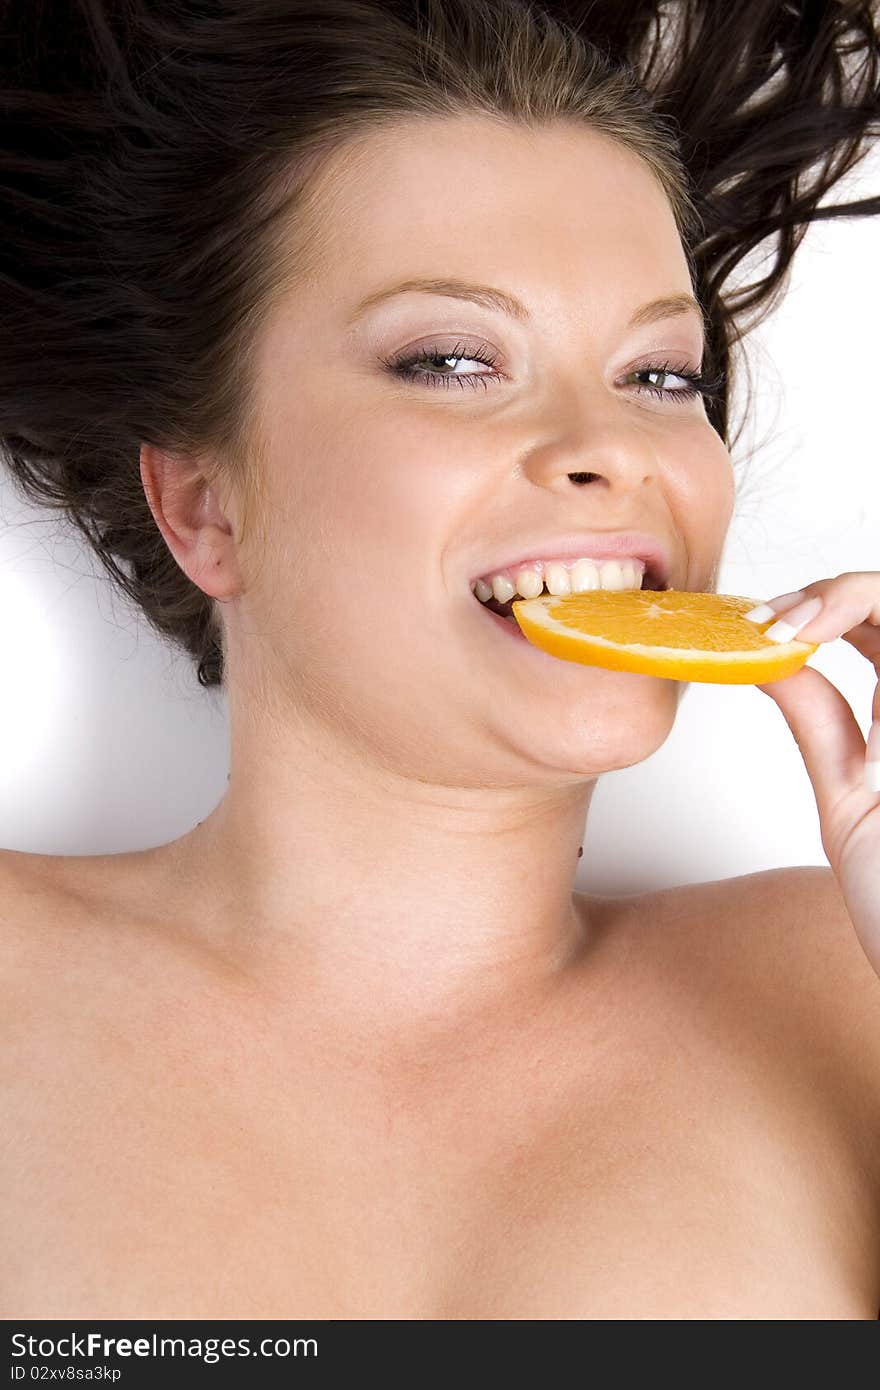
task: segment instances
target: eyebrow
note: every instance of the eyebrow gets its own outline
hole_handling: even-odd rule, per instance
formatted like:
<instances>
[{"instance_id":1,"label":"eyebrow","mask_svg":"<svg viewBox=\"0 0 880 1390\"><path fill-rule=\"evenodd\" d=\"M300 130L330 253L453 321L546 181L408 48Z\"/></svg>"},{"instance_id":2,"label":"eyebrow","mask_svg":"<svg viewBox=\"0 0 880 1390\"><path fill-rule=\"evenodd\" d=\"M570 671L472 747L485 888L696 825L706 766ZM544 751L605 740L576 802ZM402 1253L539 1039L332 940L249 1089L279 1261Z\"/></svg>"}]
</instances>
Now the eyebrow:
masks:
<instances>
[{"instance_id":1,"label":"eyebrow","mask_svg":"<svg viewBox=\"0 0 880 1390\"><path fill-rule=\"evenodd\" d=\"M368 310L389 298L405 293L415 292L456 298L502 312L524 323L529 322L531 317L527 308L514 296L496 288L453 279L410 279L374 292L360 303L349 321L353 322ZM694 314L698 317L705 337L707 326L702 306L691 294L675 293L654 300L639 307L630 319L629 327L643 326L667 318Z\"/></svg>"}]
</instances>

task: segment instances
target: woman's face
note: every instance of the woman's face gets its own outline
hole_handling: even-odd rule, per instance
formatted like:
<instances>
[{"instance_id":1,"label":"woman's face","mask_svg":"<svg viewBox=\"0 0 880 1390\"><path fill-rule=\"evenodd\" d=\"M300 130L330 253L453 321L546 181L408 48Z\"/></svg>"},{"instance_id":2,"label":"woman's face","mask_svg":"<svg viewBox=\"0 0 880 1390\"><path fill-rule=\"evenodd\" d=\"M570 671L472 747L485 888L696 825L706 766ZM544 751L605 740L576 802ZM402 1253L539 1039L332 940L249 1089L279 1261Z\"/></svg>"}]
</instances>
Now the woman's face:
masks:
<instances>
[{"instance_id":1,"label":"woman's face","mask_svg":"<svg viewBox=\"0 0 880 1390\"><path fill-rule=\"evenodd\" d=\"M222 609L231 646L230 681L249 691L271 692L274 716L321 726L370 761L407 776L448 785L543 785L550 767L565 781L636 763L660 746L671 728L681 687L677 683L557 661L499 631L472 593L470 582L500 556L514 558L536 537L563 537L580 530L640 530L659 537L670 555L670 587L710 589L734 505L729 453L709 424L701 398L675 398L681 377L632 377L647 367L701 368L701 320L691 312L632 327L634 313L654 299L693 291L670 206L646 164L608 138L566 122L534 132L478 117L414 120L360 140L325 172L315 226L321 252L310 279L278 303L261 340L257 366L267 464L261 480L269 529L267 549L247 563L244 591ZM450 295L412 291L377 299L387 288L420 278L495 287L522 302L529 319ZM451 361L419 363L409 380L393 363L437 354ZM568 473L597 474L586 486L570 482ZM656 381L670 392L662 399L644 387Z\"/></svg>"}]
</instances>

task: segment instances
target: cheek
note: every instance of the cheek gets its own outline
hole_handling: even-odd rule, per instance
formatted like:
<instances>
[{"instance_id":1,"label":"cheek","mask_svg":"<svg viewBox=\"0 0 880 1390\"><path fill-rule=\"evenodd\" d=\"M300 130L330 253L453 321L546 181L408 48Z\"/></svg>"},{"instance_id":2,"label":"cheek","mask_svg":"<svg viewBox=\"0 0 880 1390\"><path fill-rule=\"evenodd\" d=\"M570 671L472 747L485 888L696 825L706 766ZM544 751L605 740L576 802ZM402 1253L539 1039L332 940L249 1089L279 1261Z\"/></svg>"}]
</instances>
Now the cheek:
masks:
<instances>
[{"instance_id":1,"label":"cheek","mask_svg":"<svg viewBox=\"0 0 880 1390\"><path fill-rule=\"evenodd\" d=\"M695 549L693 557L707 577L706 584L711 590L717 587L718 567L733 516L735 504L735 477L730 457L723 443L719 440L712 467L707 467L699 505L697 529L690 531Z\"/></svg>"},{"instance_id":2,"label":"cheek","mask_svg":"<svg viewBox=\"0 0 880 1390\"><path fill-rule=\"evenodd\" d=\"M707 423L684 443L672 471L676 477L681 497L693 515L699 517L710 532L722 534L726 531L733 512L735 497L735 475L729 451L715 431Z\"/></svg>"},{"instance_id":3,"label":"cheek","mask_svg":"<svg viewBox=\"0 0 880 1390\"><path fill-rule=\"evenodd\" d=\"M290 545L299 548L304 562L298 567L305 578L319 570L328 575L327 616L350 595L373 612L389 607L382 622L393 625L398 614L411 635L414 621L429 621L430 605L442 589L444 556L455 543L458 513L444 460L415 445L401 448L401 439L383 438L379 440L362 438L362 448L345 462L336 454L331 467L310 484L304 515L290 517Z\"/></svg>"},{"instance_id":4,"label":"cheek","mask_svg":"<svg viewBox=\"0 0 880 1390\"><path fill-rule=\"evenodd\" d=\"M735 504L736 480L729 452L717 433L707 424L679 443L672 457L666 457L666 476L670 481L669 499L677 531L685 546L687 557L687 582L689 586L713 585L713 576L732 520Z\"/></svg>"},{"instance_id":5,"label":"cheek","mask_svg":"<svg viewBox=\"0 0 880 1390\"><path fill-rule=\"evenodd\" d=\"M713 463L709 476L707 490L712 500L715 522L720 540L725 537L733 516L736 499L736 477L729 451L722 441L715 435Z\"/></svg>"},{"instance_id":6,"label":"cheek","mask_svg":"<svg viewBox=\"0 0 880 1390\"><path fill-rule=\"evenodd\" d=\"M418 584L420 573L436 584L445 551L454 548L474 504L475 489L490 473L487 448L476 449L474 427L463 433L460 446L449 418L434 418L423 409L420 419L410 419L402 408L396 416L392 405L379 412L366 410L339 444L329 469L333 480L333 527L379 573L391 571Z\"/></svg>"},{"instance_id":7,"label":"cheek","mask_svg":"<svg viewBox=\"0 0 880 1390\"><path fill-rule=\"evenodd\" d=\"M345 576L345 584L373 597L395 585L423 601L439 590L445 554L454 549L472 505L475 483L486 471L486 456L475 449L473 427L463 431L459 449L449 412L408 412L405 398L362 399L356 391L345 399L313 397L307 410L287 402L272 415L271 447L267 465L273 545L280 549L279 570L295 588L311 584L325 566Z\"/></svg>"}]
</instances>

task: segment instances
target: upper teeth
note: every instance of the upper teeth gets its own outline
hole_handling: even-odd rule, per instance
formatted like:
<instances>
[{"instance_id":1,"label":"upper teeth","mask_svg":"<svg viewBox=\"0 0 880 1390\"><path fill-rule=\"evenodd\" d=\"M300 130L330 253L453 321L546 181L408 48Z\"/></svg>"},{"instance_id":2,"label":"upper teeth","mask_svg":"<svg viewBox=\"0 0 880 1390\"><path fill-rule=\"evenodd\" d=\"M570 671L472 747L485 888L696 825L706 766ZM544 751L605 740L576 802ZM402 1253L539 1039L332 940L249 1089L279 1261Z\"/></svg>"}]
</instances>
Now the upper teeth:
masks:
<instances>
[{"instance_id":1,"label":"upper teeth","mask_svg":"<svg viewBox=\"0 0 880 1390\"><path fill-rule=\"evenodd\" d=\"M646 566L643 561L633 558L597 560L585 557L573 561L533 561L514 570L506 570L475 580L474 591L481 602L487 602L494 597L499 603L505 603L517 594L525 598L538 597L545 584L551 595L559 595L596 589L640 589Z\"/></svg>"}]
</instances>

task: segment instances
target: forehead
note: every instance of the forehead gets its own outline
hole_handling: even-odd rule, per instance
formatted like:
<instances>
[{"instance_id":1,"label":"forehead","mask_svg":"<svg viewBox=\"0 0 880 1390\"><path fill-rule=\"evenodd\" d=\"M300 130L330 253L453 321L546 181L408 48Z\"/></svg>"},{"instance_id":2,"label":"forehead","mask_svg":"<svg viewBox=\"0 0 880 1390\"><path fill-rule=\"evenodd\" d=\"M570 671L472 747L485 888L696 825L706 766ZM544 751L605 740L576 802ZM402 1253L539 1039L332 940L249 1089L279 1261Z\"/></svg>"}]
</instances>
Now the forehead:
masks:
<instances>
[{"instance_id":1,"label":"forehead","mask_svg":"<svg viewBox=\"0 0 880 1390\"><path fill-rule=\"evenodd\" d=\"M687 264L669 201L650 167L634 152L609 137L568 120L532 130L483 116L439 117L405 119L389 128L361 135L328 157L314 188L321 240L320 264L314 280L339 308L386 282L417 275L458 277L509 285L540 310L540 296L568 293L580 286L592 292L619 284L627 298L642 302L658 292L690 288Z\"/></svg>"}]
</instances>

